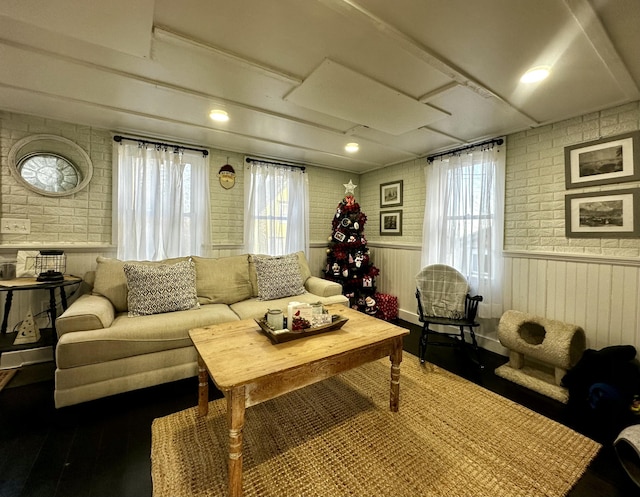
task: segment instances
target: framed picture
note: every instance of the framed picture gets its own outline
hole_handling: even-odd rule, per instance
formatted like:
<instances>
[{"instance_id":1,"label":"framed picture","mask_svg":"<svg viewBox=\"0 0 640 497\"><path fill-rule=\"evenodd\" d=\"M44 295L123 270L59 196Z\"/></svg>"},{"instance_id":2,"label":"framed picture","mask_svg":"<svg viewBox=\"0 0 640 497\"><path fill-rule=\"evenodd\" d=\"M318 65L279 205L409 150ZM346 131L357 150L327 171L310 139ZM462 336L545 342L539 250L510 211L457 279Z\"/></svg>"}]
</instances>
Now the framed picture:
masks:
<instances>
[{"instance_id":1,"label":"framed picture","mask_svg":"<svg viewBox=\"0 0 640 497\"><path fill-rule=\"evenodd\" d=\"M380 212L380 235L402 236L402 210L395 210L393 211L386 211Z\"/></svg>"},{"instance_id":2,"label":"framed picture","mask_svg":"<svg viewBox=\"0 0 640 497\"><path fill-rule=\"evenodd\" d=\"M640 180L640 131L629 133L576 145L565 147L565 180L567 189Z\"/></svg>"},{"instance_id":3,"label":"framed picture","mask_svg":"<svg viewBox=\"0 0 640 497\"><path fill-rule=\"evenodd\" d=\"M380 207L387 207L402 206L403 200L402 201L403 189L403 180L399 180L399 181L381 184L380 187Z\"/></svg>"},{"instance_id":4,"label":"framed picture","mask_svg":"<svg viewBox=\"0 0 640 497\"><path fill-rule=\"evenodd\" d=\"M565 195L566 234L567 238L625 238L640 237L640 187L620 190Z\"/></svg>"}]
</instances>

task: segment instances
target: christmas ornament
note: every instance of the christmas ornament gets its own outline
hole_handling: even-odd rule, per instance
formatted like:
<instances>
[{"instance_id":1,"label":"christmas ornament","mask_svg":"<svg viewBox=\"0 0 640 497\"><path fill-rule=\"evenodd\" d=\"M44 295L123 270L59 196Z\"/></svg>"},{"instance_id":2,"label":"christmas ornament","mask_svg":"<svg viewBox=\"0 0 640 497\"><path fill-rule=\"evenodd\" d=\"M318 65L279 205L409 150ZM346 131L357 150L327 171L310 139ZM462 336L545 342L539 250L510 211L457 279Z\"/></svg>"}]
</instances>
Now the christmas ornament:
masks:
<instances>
[{"instance_id":1,"label":"christmas ornament","mask_svg":"<svg viewBox=\"0 0 640 497\"><path fill-rule=\"evenodd\" d=\"M13 343L15 345L38 342L41 338L40 331L33 317L31 310L29 310L25 318L21 324L19 328Z\"/></svg>"},{"instance_id":2,"label":"christmas ornament","mask_svg":"<svg viewBox=\"0 0 640 497\"><path fill-rule=\"evenodd\" d=\"M231 189L235 185L235 181L236 175L234 168L229 164L224 164L220 169L218 175L221 186L225 189Z\"/></svg>"},{"instance_id":3,"label":"christmas ornament","mask_svg":"<svg viewBox=\"0 0 640 497\"><path fill-rule=\"evenodd\" d=\"M343 184L343 185L345 188L345 194L349 194L353 195L354 194L354 190L358 186L353 184L351 178L348 184Z\"/></svg>"}]
</instances>

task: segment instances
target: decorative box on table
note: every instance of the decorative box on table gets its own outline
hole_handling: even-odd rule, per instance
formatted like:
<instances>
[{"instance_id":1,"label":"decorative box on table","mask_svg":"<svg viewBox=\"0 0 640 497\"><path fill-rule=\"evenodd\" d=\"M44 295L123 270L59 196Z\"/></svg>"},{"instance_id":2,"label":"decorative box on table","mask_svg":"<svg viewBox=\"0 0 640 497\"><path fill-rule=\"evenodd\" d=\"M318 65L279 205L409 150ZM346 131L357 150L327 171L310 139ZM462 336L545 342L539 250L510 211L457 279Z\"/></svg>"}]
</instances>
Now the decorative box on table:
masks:
<instances>
[{"instance_id":1,"label":"decorative box on table","mask_svg":"<svg viewBox=\"0 0 640 497\"><path fill-rule=\"evenodd\" d=\"M374 297L378 307L378 317L388 321L396 320L398 317L398 301L397 297L388 294L376 293Z\"/></svg>"}]
</instances>

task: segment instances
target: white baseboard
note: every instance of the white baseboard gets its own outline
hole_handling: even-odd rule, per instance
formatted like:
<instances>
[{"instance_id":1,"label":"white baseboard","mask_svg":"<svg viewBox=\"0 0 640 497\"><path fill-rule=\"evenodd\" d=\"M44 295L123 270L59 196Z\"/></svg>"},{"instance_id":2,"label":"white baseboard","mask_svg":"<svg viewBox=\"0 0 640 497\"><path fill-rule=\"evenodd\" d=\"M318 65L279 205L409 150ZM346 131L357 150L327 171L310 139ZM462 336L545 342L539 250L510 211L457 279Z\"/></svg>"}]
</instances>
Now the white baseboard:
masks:
<instances>
[{"instance_id":1,"label":"white baseboard","mask_svg":"<svg viewBox=\"0 0 640 497\"><path fill-rule=\"evenodd\" d=\"M0 369L13 369L33 364L53 361L53 350L51 346L46 347L42 347L17 351L3 352L0 357Z\"/></svg>"}]
</instances>

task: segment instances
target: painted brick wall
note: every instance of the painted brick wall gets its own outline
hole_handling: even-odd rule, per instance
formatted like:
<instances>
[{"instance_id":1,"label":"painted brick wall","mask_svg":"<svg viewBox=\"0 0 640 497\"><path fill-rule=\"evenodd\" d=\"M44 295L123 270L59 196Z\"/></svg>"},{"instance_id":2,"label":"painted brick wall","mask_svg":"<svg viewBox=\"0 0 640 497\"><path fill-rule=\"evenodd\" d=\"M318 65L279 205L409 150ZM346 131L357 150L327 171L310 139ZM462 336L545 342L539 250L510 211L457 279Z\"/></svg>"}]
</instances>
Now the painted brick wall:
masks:
<instances>
[{"instance_id":1,"label":"painted brick wall","mask_svg":"<svg viewBox=\"0 0 640 497\"><path fill-rule=\"evenodd\" d=\"M424 168L426 164L426 159L417 159L376 170L361 176L359 187L356 191L356 198L368 217L365 233L368 240L372 242L385 242L399 244L421 245L425 199L425 189ZM379 231L379 220L381 211L402 210L402 236L380 236ZM380 184L395 182L403 180L403 201L402 206L380 208Z\"/></svg>"},{"instance_id":2,"label":"painted brick wall","mask_svg":"<svg viewBox=\"0 0 640 497\"><path fill-rule=\"evenodd\" d=\"M564 147L633 131L640 129L640 101L582 116L514 134L507 136L505 219L505 250L549 252L624 257L640 257L640 239L566 238L565 233L565 194L614 190L639 186L633 182L565 190L565 172Z\"/></svg>"},{"instance_id":3,"label":"painted brick wall","mask_svg":"<svg viewBox=\"0 0 640 497\"><path fill-rule=\"evenodd\" d=\"M27 235L1 234L2 244L53 244L63 243L86 244L108 244L111 240L111 201L112 197L111 184L111 135L103 130L96 130L89 127L50 120L45 118L0 112L0 141L1 167L0 173L1 209L1 217L26 218L31 219L31 233ZM76 143L88 153L93 163L93 177L87 188L76 194L65 197L48 197L34 194L18 184L9 172L7 158L10 150L15 142L25 137L40 133L58 135L71 140Z\"/></svg>"},{"instance_id":4,"label":"painted brick wall","mask_svg":"<svg viewBox=\"0 0 640 497\"><path fill-rule=\"evenodd\" d=\"M0 151L1 157L0 180L0 213L2 217L27 218L31 220L31 233L27 235L0 234L0 246L46 245L109 246L112 241L112 133L108 131L37 117L0 111ZM24 137L39 133L62 136L75 142L87 152L92 159L94 171L92 180L86 189L71 196L55 198L34 194L18 184L9 172L7 157L13 144ZM239 246L243 245L244 189L245 166L243 154L210 148L210 180L213 246ZM310 189L310 242L317 244L326 242L331 233L331 223L337 205L344 196L344 185L351 179L356 185L359 181L359 175L330 169L307 166ZM236 172L236 185L227 191L219 184L218 171L228 162Z\"/></svg>"},{"instance_id":5,"label":"painted brick wall","mask_svg":"<svg viewBox=\"0 0 640 497\"><path fill-rule=\"evenodd\" d=\"M310 195L309 199L310 211L310 243L327 243L332 233L332 220L335 215L337 205L343 200L345 189L343 185L351 181L355 184L359 184L360 176L356 174L323 168L307 166L306 170L309 176L309 185ZM356 188L356 200L358 188Z\"/></svg>"}]
</instances>

